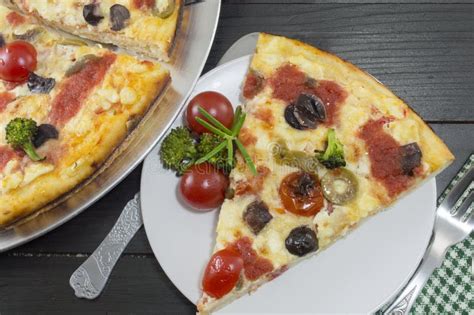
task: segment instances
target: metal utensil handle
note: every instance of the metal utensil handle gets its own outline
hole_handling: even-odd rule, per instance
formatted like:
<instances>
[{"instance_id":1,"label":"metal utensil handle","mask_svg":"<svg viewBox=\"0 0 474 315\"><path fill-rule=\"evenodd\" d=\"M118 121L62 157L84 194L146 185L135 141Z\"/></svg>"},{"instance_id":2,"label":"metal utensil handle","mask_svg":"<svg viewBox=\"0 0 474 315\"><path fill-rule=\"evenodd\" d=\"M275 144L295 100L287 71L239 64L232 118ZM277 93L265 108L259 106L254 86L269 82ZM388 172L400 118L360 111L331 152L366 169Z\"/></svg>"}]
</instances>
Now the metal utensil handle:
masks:
<instances>
[{"instance_id":1,"label":"metal utensil handle","mask_svg":"<svg viewBox=\"0 0 474 315\"><path fill-rule=\"evenodd\" d=\"M428 280L436 268L440 267L443 261L446 251L449 246L434 236L434 239L432 243L429 247L416 271L396 300L393 301L383 313L389 315L399 315L408 314L417 297Z\"/></svg>"},{"instance_id":2,"label":"metal utensil handle","mask_svg":"<svg viewBox=\"0 0 474 315\"><path fill-rule=\"evenodd\" d=\"M94 252L72 275L69 282L75 293L78 298L95 299L100 295L111 273L113 268L124 250L130 241L143 224L140 208L139 193L137 193L132 200L127 203L117 221L112 229L100 245Z\"/></svg>"}]
</instances>

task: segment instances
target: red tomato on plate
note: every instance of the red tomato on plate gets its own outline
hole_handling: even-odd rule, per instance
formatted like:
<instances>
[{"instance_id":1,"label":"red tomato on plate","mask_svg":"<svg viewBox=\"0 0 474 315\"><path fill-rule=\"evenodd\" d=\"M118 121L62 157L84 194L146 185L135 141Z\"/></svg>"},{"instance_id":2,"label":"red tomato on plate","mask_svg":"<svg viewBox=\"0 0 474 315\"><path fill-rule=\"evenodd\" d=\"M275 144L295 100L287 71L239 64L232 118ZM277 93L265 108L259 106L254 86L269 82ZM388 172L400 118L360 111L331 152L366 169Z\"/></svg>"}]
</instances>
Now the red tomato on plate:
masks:
<instances>
[{"instance_id":1,"label":"red tomato on plate","mask_svg":"<svg viewBox=\"0 0 474 315\"><path fill-rule=\"evenodd\" d=\"M37 52L33 45L25 41L18 40L10 43L0 49L0 79L11 82L23 83L28 80L29 73L35 70L37 65Z\"/></svg>"},{"instance_id":2,"label":"red tomato on plate","mask_svg":"<svg viewBox=\"0 0 474 315\"><path fill-rule=\"evenodd\" d=\"M203 164L192 165L183 175L180 181L180 189L183 199L191 206L197 210L204 211L219 207L225 199L225 193L229 183L228 178L219 170L209 163L201 163Z\"/></svg>"},{"instance_id":3,"label":"red tomato on plate","mask_svg":"<svg viewBox=\"0 0 474 315\"><path fill-rule=\"evenodd\" d=\"M196 121L194 117L199 117L206 120L199 112L197 108L201 107L214 117L225 126L230 129L232 127L234 116L234 110L230 101L223 95L217 92L211 91L206 91L197 95L189 102L186 113L186 118L188 126L196 133L200 134L208 131L207 129Z\"/></svg>"},{"instance_id":4,"label":"red tomato on plate","mask_svg":"<svg viewBox=\"0 0 474 315\"><path fill-rule=\"evenodd\" d=\"M211 258L206 268L202 283L203 291L214 298L221 298L232 290L235 286L240 278L240 274L243 268L243 260L237 251L229 248L225 248L215 253Z\"/></svg>"}]
</instances>

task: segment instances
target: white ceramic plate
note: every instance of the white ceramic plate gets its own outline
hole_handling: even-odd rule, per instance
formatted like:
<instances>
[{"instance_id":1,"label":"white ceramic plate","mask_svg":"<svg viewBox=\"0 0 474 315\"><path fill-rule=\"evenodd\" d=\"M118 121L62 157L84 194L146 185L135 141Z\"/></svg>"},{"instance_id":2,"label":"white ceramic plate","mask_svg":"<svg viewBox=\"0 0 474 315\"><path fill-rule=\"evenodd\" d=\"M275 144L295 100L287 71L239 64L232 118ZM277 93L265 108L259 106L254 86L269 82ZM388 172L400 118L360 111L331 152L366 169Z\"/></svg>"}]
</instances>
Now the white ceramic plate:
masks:
<instances>
[{"instance_id":1,"label":"white ceramic plate","mask_svg":"<svg viewBox=\"0 0 474 315\"><path fill-rule=\"evenodd\" d=\"M369 219L349 235L318 255L296 266L275 280L263 286L250 296L246 296L222 309L220 313L363 313L374 312L400 289L414 271L428 244L433 226L436 200L436 185L433 179L389 209ZM162 168L158 155L158 147L145 160L141 184L141 196L143 216L147 235L154 253L165 272L178 289L195 304L200 295L200 283L203 270L210 256L214 243L214 234L218 211L199 213L190 210L181 202L177 193L178 179L173 173ZM235 106L239 104L240 87L248 67L250 58L246 56L227 63L209 72L200 79L192 95L208 90L218 91L227 96ZM182 125L182 118L178 119L173 126Z\"/></svg>"}]
</instances>

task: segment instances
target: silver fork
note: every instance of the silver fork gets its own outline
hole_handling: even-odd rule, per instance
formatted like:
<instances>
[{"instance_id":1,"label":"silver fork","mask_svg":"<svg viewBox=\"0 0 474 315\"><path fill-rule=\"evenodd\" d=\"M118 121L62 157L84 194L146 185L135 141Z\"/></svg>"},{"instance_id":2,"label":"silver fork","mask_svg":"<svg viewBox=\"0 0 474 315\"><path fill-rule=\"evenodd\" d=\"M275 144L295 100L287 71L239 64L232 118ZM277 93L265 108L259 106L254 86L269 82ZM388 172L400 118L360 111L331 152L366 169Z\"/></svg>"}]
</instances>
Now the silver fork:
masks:
<instances>
[{"instance_id":1,"label":"silver fork","mask_svg":"<svg viewBox=\"0 0 474 315\"><path fill-rule=\"evenodd\" d=\"M448 248L465 239L472 233L474 226L474 217L472 212L468 214L467 212L470 208L474 200L474 189L473 185L474 175L474 167L471 167L469 170L460 180L448 194L438 208L436 218L431 244L429 245L421 263L406 286L400 294L386 309L382 314L399 315L408 314L412 306L423 287L435 269L441 266ZM463 197L466 193L467 191L467 196Z\"/></svg>"}]
</instances>

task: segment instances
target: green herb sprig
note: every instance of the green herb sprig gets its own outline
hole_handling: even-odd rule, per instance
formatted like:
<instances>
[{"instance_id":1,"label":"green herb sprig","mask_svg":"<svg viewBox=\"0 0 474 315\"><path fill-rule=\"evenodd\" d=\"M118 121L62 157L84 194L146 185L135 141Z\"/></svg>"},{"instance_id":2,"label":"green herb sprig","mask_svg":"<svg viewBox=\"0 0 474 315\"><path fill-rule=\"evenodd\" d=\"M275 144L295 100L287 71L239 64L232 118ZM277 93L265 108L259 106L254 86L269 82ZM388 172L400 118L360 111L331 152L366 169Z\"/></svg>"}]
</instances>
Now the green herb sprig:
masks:
<instances>
[{"instance_id":1,"label":"green herb sprig","mask_svg":"<svg viewBox=\"0 0 474 315\"><path fill-rule=\"evenodd\" d=\"M246 164L254 175L258 174L255 166L250 156L241 142L238 138L238 136L246 118L246 114L242 110L240 106L238 106L234 115L234 120L231 129L226 127L214 117L201 107L198 108L200 114L205 117L207 121L199 117L195 118L197 122L216 135L221 136L224 140L206 155L196 161L195 164L199 164L207 161L217 154L225 148L227 149L227 163L232 166L234 158L234 143L242 155L246 163Z\"/></svg>"}]
</instances>

